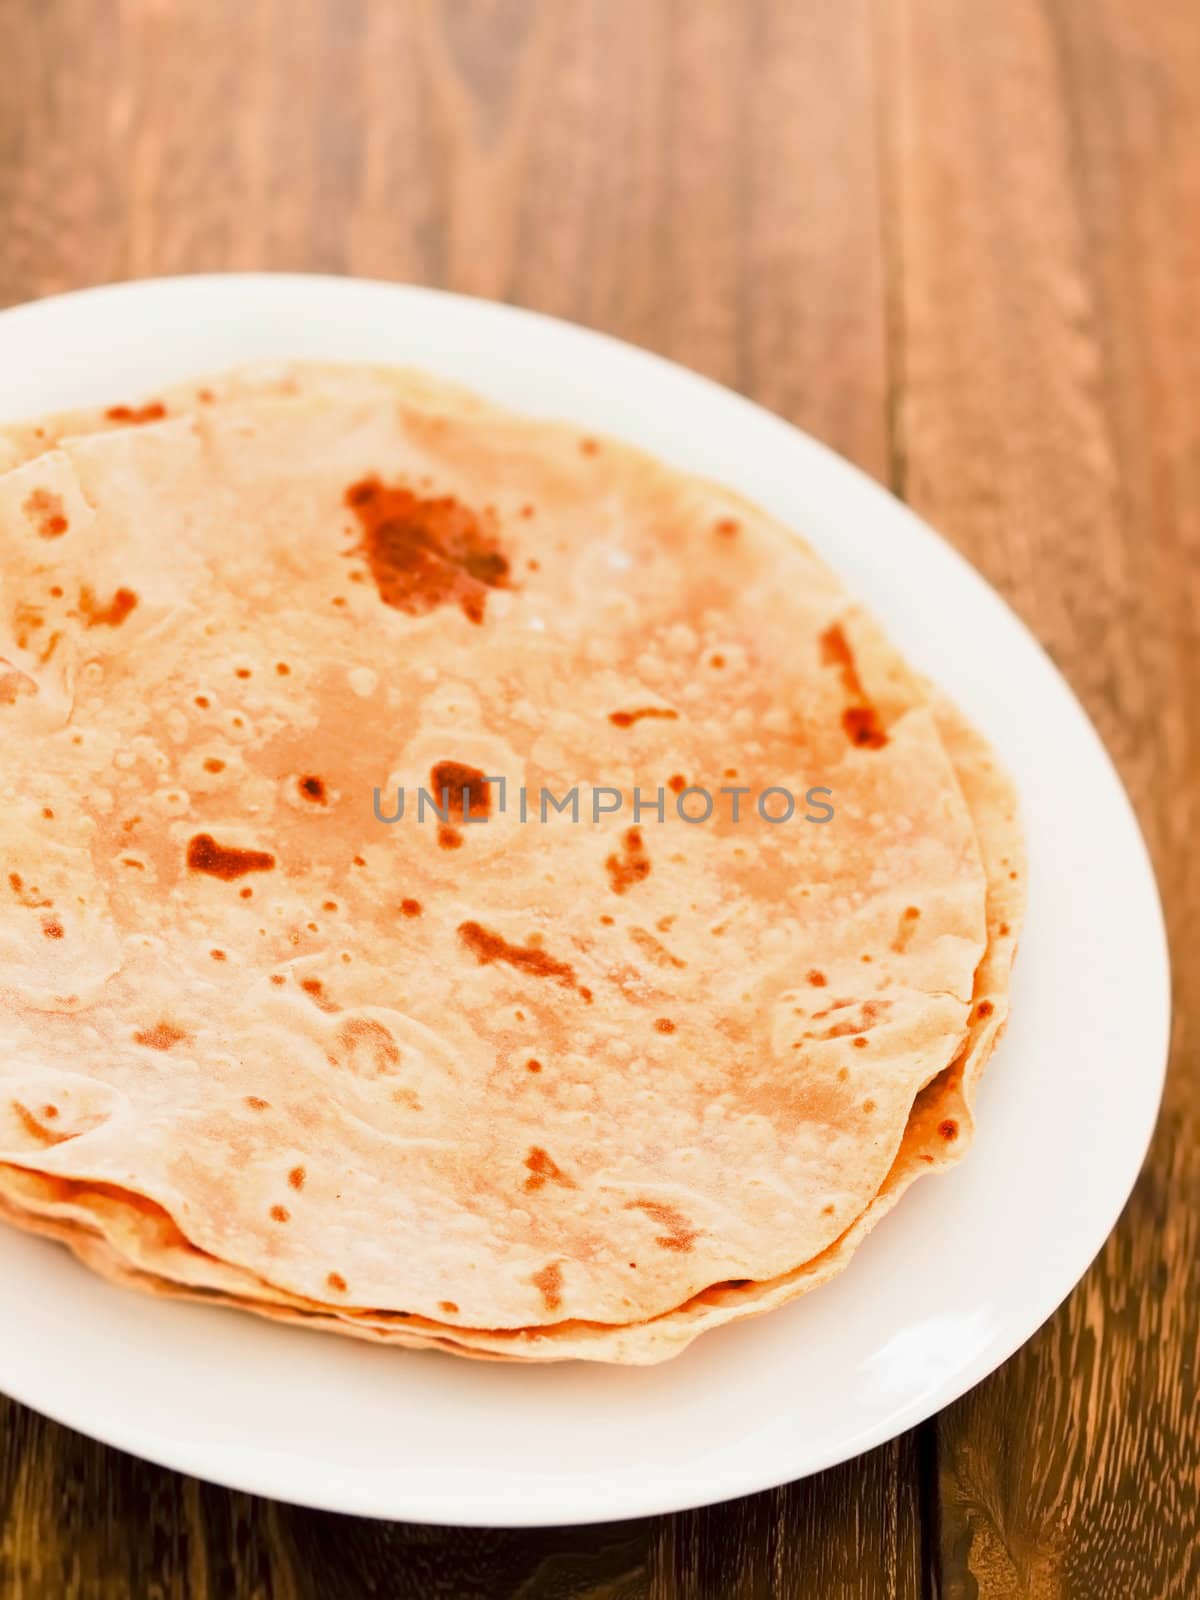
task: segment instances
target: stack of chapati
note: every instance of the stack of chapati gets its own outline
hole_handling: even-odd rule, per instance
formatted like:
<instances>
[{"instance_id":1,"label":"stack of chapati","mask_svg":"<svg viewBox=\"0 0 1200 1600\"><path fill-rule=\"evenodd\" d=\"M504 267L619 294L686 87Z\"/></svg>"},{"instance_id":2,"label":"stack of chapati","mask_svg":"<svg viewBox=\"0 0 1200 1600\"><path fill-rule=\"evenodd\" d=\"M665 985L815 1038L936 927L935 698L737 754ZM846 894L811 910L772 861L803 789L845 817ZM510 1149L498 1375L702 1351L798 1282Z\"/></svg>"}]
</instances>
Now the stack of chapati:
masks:
<instances>
[{"instance_id":1,"label":"stack of chapati","mask_svg":"<svg viewBox=\"0 0 1200 1600\"><path fill-rule=\"evenodd\" d=\"M915 1177L957 1161L970 1141L975 1084L1003 1026L1025 883L1014 793L980 736L895 651L797 535L726 489L682 475L620 443L507 413L419 373L299 366L232 373L141 403L7 427L0 441L0 1215L60 1240L114 1281L375 1340L497 1357L651 1362L674 1354L705 1328L780 1304L831 1277ZM772 822L756 802L770 788L796 797L795 815ZM716 798L707 821L687 821L675 804L690 789ZM421 788L452 801L449 815L416 815ZM539 798L579 792L579 819Z\"/></svg>"}]
</instances>

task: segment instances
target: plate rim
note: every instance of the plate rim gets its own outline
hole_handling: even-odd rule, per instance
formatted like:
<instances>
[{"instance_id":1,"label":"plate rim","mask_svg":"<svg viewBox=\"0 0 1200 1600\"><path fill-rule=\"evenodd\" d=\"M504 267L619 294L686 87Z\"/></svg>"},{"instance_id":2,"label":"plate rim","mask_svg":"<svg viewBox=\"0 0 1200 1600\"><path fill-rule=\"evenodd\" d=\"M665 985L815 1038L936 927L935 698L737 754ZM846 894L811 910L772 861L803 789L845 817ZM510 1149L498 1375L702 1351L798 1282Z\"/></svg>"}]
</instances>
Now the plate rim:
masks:
<instances>
[{"instance_id":1,"label":"plate rim","mask_svg":"<svg viewBox=\"0 0 1200 1600\"><path fill-rule=\"evenodd\" d=\"M773 1458L762 1471L717 1484L705 1497L682 1485L674 1494L666 1483L650 1504L637 1487L625 1498L618 1488L594 1516L580 1502L595 1491L588 1478L580 1478L575 1502L520 1517L509 1507L501 1523L486 1514L488 1507L467 1503L439 1511L437 1491L428 1502L398 1509L385 1492L376 1499L356 1491L357 1473L343 1468L315 1493L304 1472L281 1474L276 1457L267 1451L260 1469L248 1460L223 1466L213 1451L190 1440L144 1439L137 1428L107 1424L102 1415L83 1418L12 1378L0 1333L0 1388L17 1401L63 1425L167 1469L191 1473L212 1483L316 1509L453 1526L551 1527L586 1521L616 1521L677 1511L755 1493L837 1465L894 1438L948 1406L1011 1358L1067 1299L1100 1252L1124 1210L1145 1161L1159 1114L1169 1059L1171 1024L1171 974L1164 913L1149 851L1135 811L1113 761L1074 691L1023 620L957 549L884 486L811 435L747 397L676 362L614 336L537 311L425 286L376 279L306 273L235 272L176 275L114 282L29 301L0 310L0 346L18 324L56 318L64 309L161 294L238 295L249 289L288 285L288 292L355 296L365 290L414 305L436 303L448 314L537 325L544 335L589 343L677 383L682 380L723 404L736 406L757 425L775 428L782 446L801 444L858 496L874 500L875 514L902 519L907 535L936 544L980 602L998 607L1065 693L1076 722L1089 738L1122 815L1121 825L1134 856L1154 944L1149 963L1157 970L1158 994L1145 1000L1156 1009L1156 1037L1147 1039L1144 1055L1153 1068L1154 1092L1144 1097L1142 1123L1128 1139L1125 1165L1086 1237L1071 1252L1071 1268L1052 1277L1054 1287L1029 1297L1035 1308L1001 1339L1002 1354L988 1348L939 1388L935 1399L923 1396L895 1407L814 1464L783 1474Z\"/></svg>"}]
</instances>

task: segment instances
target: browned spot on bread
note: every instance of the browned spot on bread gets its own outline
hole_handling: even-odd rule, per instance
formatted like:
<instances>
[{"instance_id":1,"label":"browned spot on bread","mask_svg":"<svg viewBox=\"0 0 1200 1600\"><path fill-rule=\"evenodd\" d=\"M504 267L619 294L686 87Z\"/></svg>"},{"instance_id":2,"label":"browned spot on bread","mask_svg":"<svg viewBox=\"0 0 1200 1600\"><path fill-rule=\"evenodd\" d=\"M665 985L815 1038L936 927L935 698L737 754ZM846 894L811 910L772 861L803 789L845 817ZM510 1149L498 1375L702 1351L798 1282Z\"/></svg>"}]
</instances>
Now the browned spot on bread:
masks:
<instances>
[{"instance_id":1,"label":"browned spot on bread","mask_svg":"<svg viewBox=\"0 0 1200 1600\"><path fill-rule=\"evenodd\" d=\"M64 929L62 923L56 919L50 919L43 922L42 931L44 937L57 940L64 938Z\"/></svg>"},{"instance_id":2,"label":"browned spot on bread","mask_svg":"<svg viewBox=\"0 0 1200 1600\"><path fill-rule=\"evenodd\" d=\"M383 603L410 615L422 615L442 605L456 603L471 622L482 624L488 590L508 587L509 563L495 539L495 513L478 515L452 497L422 498L403 486L386 487L377 476L370 476L348 487L344 498L360 524L362 541L353 553L365 560Z\"/></svg>"},{"instance_id":3,"label":"browned spot on bread","mask_svg":"<svg viewBox=\"0 0 1200 1600\"><path fill-rule=\"evenodd\" d=\"M656 1030L663 1034L670 1034L675 1032L675 1023L671 1020L664 1017L656 1018L654 1025Z\"/></svg>"},{"instance_id":4,"label":"browned spot on bread","mask_svg":"<svg viewBox=\"0 0 1200 1600\"><path fill-rule=\"evenodd\" d=\"M442 1312L449 1315L454 1315L458 1314L459 1308L456 1302L448 1300L443 1300L439 1302L439 1306Z\"/></svg>"},{"instance_id":5,"label":"browned spot on bread","mask_svg":"<svg viewBox=\"0 0 1200 1600\"><path fill-rule=\"evenodd\" d=\"M225 762L220 758L210 757L205 760L203 765L205 770L211 773L218 773L224 770L225 766Z\"/></svg>"},{"instance_id":6,"label":"browned spot on bread","mask_svg":"<svg viewBox=\"0 0 1200 1600\"><path fill-rule=\"evenodd\" d=\"M293 1189L298 1190L303 1188L306 1178L306 1173L305 1169L301 1164L288 1171L288 1183Z\"/></svg>"},{"instance_id":7,"label":"browned spot on bread","mask_svg":"<svg viewBox=\"0 0 1200 1600\"><path fill-rule=\"evenodd\" d=\"M579 448L582 453L589 456L594 456L599 453L600 445L596 439L590 436L585 436L579 439Z\"/></svg>"},{"instance_id":8,"label":"browned spot on bread","mask_svg":"<svg viewBox=\"0 0 1200 1600\"><path fill-rule=\"evenodd\" d=\"M667 786L677 795L683 792L687 785L686 778L680 774L675 774L669 778Z\"/></svg>"},{"instance_id":9,"label":"browned spot on bread","mask_svg":"<svg viewBox=\"0 0 1200 1600\"><path fill-rule=\"evenodd\" d=\"M546 1309L550 1311L557 1311L562 1305L562 1296L563 1276L561 1266L553 1261L532 1276L531 1282L539 1291Z\"/></svg>"},{"instance_id":10,"label":"browned spot on bread","mask_svg":"<svg viewBox=\"0 0 1200 1600\"><path fill-rule=\"evenodd\" d=\"M66 1141L75 1136L48 1128L22 1103L14 1099L11 1103L12 1108L27 1135L44 1146L53 1146ZM55 1108L46 1108L46 1115L57 1115Z\"/></svg>"},{"instance_id":11,"label":"browned spot on bread","mask_svg":"<svg viewBox=\"0 0 1200 1600\"><path fill-rule=\"evenodd\" d=\"M674 709L655 707L645 707L631 710L619 710L609 713L609 721L618 727L627 728L644 719L654 719L677 720L678 714Z\"/></svg>"},{"instance_id":12,"label":"browned spot on bread","mask_svg":"<svg viewBox=\"0 0 1200 1600\"><path fill-rule=\"evenodd\" d=\"M400 1064L403 1055L395 1039L383 1022L373 1018L350 1017L340 1025L337 1038L347 1057L347 1064L365 1076L380 1076L395 1070Z\"/></svg>"},{"instance_id":13,"label":"browned spot on bread","mask_svg":"<svg viewBox=\"0 0 1200 1600\"><path fill-rule=\"evenodd\" d=\"M490 788L481 769L451 760L444 760L435 764L430 773L431 791L437 806L451 816L482 818L489 816L491 811Z\"/></svg>"},{"instance_id":14,"label":"browned spot on bread","mask_svg":"<svg viewBox=\"0 0 1200 1600\"><path fill-rule=\"evenodd\" d=\"M298 781L298 787L301 794L306 800L316 804L325 804L327 800L327 792L325 782L317 775L304 775Z\"/></svg>"},{"instance_id":15,"label":"browned spot on bread","mask_svg":"<svg viewBox=\"0 0 1200 1600\"><path fill-rule=\"evenodd\" d=\"M957 1137L958 1133L958 1125L956 1121L952 1119L946 1119L938 1124L938 1132L944 1140L951 1141Z\"/></svg>"},{"instance_id":16,"label":"browned spot on bread","mask_svg":"<svg viewBox=\"0 0 1200 1600\"><path fill-rule=\"evenodd\" d=\"M843 712L842 723L850 742L860 748L876 749L888 744L888 737L875 709L871 707L850 707Z\"/></svg>"},{"instance_id":17,"label":"browned spot on bread","mask_svg":"<svg viewBox=\"0 0 1200 1600\"><path fill-rule=\"evenodd\" d=\"M105 413L105 417L112 422L129 425L141 425L163 420L167 414L165 405L159 401L152 401L137 407L126 405L117 405L109 407Z\"/></svg>"},{"instance_id":18,"label":"browned spot on bread","mask_svg":"<svg viewBox=\"0 0 1200 1600\"><path fill-rule=\"evenodd\" d=\"M99 604L91 588L85 585L80 588L79 610L88 629L100 626L119 627L138 604L138 597L134 591L124 586L118 587L110 601L104 605Z\"/></svg>"},{"instance_id":19,"label":"browned spot on bread","mask_svg":"<svg viewBox=\"0 0 1200 1600\"><path fill-rule=\"evenodd\" d=\"M36 523L39 536L48 539L60 537L68 531L69 524L61 496L44 489L35 489L25 500L22 507L23 512Z\"/></svg>"},{"instance_id":20,"label":"browned spot on bread","mask_svg":"<svg viewBox=\"0 0 1200 1600\"><path fill-rule=\"evenodd\" d=\"M731 517L725 517L718 520L714 526L714 531L723 537L730 538L736 535L740 529L739 521Z\"/></svg>"},{"instance_id":21,"label":"browned spot on bread","mask_svg":"<svg viewBox=\"0 0 1200 1600\"><path fill-rule=\"evenodd\" d=\"M302 978L299 985L302 991L310 997L320 1010L327 1012L336 1012L342 1009L325 994L323 983L318 977L310 977Z\"/></svg>"},{"instance_id":22,"label":"browned spot on bread","mask_svg":"<svg viewBox=\"0 0 1200 1600\"><path fill-rule=\"evenodd\" d=\"M329 1288L339 1293L344 1293L348 1290L346 1281L342 1275L336 1272L330 1272L327 1276L326 1282Z\"/></svg>"},{"instance_id":23,"label":"browned spot on bread","mask_svg":"<svg viewBox=\"0 0 1200 1600\"><path fill-rule=\"evenodd\" d=\"M870 703L859 675L853 652L841 624L833 624L822 634L820 642L822 664L839 668L842 684L852 704L843 712L842 724L850 742L860 748L880 748L888 742L888 737L876 710Z\"/></svg>"},{"instance_id":24,"label":"browned spot on bread","mask_svg":"<svg viewBox=\"0 0 1200 1600\"><path fill-rule=\"evenodd\" d=\"M466 921L458 926L459 937L481 965L501 963L532 976L552 979L565 987L577 988L574 967L557 959L538 947L514 945L498 934L473 921ZM580 988L579 993L585 998L589 998L589 991Z\"/></svg>"},{"instance_id":25,"label":"browned spot on bread","mask_svg":"<svg viewBox=\"0 0 1200 1600\"><path fill-rule=\"evenodd\" d=\"M168 1022L161 1022L151 1027L135 1032L133 1036L136 1043L146 1047L165 1052L189 1037L186 1031Z\"/></svg>"},{"instance_id":26,"label":"browned spot on bread","mask_svg":"<svg viewBox=\"0 0 1200 1600\"><path fill-rule=\"evenodd\" d=\"M405 898L401 903L401 909L403 914L407 917L411 918L419 916L422 910L421 903L415 899L411 898Z\"/></svg>"},{"instance_id":27,"label":"browned spot on bread","mask_svg":"<svg viewBox=\"0 0 1200 1600\"><path fill-rule=\"evenodd\" d=\"M186 859L189 870L219 878L225 881L232 881L249 873L271 870L275 865L275 857L268 852L220 845L208 834L198 834L189 842ZM243 891L247 898L249 892Z\"/></svg>"},{"instance_id":28,"label":"browned spot on bread","mask_svg":"<svg viewBox=\"0 0 1200 1600\"><path fill-rule=\"evenodd\" d=\"M530 1173L524 1183L524 1190L531 1192L541 1189L549 1181L569 1189L574 1189L578 1186L557 1165L545 1150L534 1145L530 1150L524 1164Z\"/></svg>"},{"instance_id":29,"label":"browned spot on bread","mask_svg":"<svg viewBox=\"0 0 1200 1600\"><path fill-rule=\"evenodd\" d=\"M245 1097L245 1104L252 1109L257 1110L264 1110L269 1108L269 1102L261 1097L251 1095Z\"/></svg>"},{"instance_id":30,"label":"browned spot on bread","mask_svg":"<svg viewBox=\"0 0 1200 1600\"><path fill-rule=\"evenodd\" d=\"M39 898L40 891L36 885L26 886L20 874L12 870L8 875L8 882L11 890L24 906L33 909L52 909L54 903L48 898Z\"/></svg>"},{"instance_id":31,"label":"browned spot on bread","mask_svg":"<svg viewBox=\"0 0 1200 1600\"><path fill-rule=\"evenodd\" d=\"M272 1220L280 1223L284 1223L290 1220L290 1213L287 1208L279 1204L271 1205L269 1214Z\"/></svg>"},{"instance_id":32,"label":"browned spot on bread","mask_svg":"<svg viewBox=\"0 0 1200 1600\"><path fill-rule=\"evenodd\" d=\"M807 975L807 982L814 987L824 987L827 983L827 978L823 973L816 969L811 969Z\"/></svg>"},{"instance_id":33,"label":"browned spot on bread","mask_svg":"<svg viewBox=\"0 0 1200 1600\"><path fill-rule=\"evenodd\" d=\"M529 1058L526 1063L526 1070L532 1073L540 1073L542 1070L542 1065L540 1061L535 1058Z\"/></svg>"},{"instance_id":34,"label":"browned spot on bread","mask_svg":"<svg viewBox=\"0 0 1200 1600\"><path fill-rule=\"evenodd\" d=\"M862 1035L854 1036L853 1045L857 1048L865 1048L869 1045L866 1037Z\"/></svg>"},{"instance_id":35,"label":"browned spot on bread","mask_svg":"<svg viewBox=\"0 0 1200 1600\"><path fill-rule=\"evenodd\" d=\"M897 953L901 953L905 950L915 931L916 925L920 917L920 910L915 906L910 905L904 911L898 922L896 932L891 944L891 949Z\"/></svg>"},{"instance_id":36,"label":"browned spot on bread","mask_svg":"<svg viewBox=\"0 0 1200 1600\"><path fill-rule=\"evenodd\" d=\"M993 1003L987 999L979 1002L976 1008L976 1017L979 1019L985 1019L994 1013L995 1008Z\"/></svg>"},{"instance_id":37,"label":"browned spot on bread","mask_svg":"<svg viewBox=\"0 0 1200 1600\"><path fill-rule=\"evenodd\" d=\"M635 827L627 830L624 836L622 853L611 853L605 863L609 878L610 886L615 893L624 894L635 884L644 880L649 874L651 867L650 859L645 850L641 830Z\"/></svg>"},{"instance_id":38,"label":"browned spot on bread","mask_svg":"<svg viewBox=\"0 0 1200 1600\"><path fill-rule=\"evenodd\" d=\"M671 1205L657 1201L644 1199L631 1202L625 1208L640 1210L661 1226L668 1230L665 1234L656 1236L654 1242L664 1249L679 1252L689 1252L701 1230L694 1228L681 1212Z\"/></svg>"},{"instance_id":39,"label":"browned spot on bread","mask_svg":"<svg viewBox=\"0 0 1200 1600\"><path fill-rule=\"evenodd\" d=\"M687 967L687 962L676 956L659 940L644 929L633 927L628 930L630 939L644 952L653 963L659 966L681 970Z\"/></svg>"},{"instance_id":40,"label":"browned spot on bread","mask_svg":"<svg viewBox=\"0 0 1200 1600\"><path fill-rule=\"evenodd\" d=\"M226 953L220 949L215 948L210 951L210 956L214 961L222 962L227 959Z\"/></svg>"},{"instance_id":41,"label":"browned spot on bread","mask_svg":"<svg viewBox=\"0 0 1200 1600\"><path fill-rule=\"evenodd\" d=\"M459 830L443 823L439 826L438 837L438 843L441 848L449 850L460 848L463 843L463 836Z\"/></svg>"}]
</instances>

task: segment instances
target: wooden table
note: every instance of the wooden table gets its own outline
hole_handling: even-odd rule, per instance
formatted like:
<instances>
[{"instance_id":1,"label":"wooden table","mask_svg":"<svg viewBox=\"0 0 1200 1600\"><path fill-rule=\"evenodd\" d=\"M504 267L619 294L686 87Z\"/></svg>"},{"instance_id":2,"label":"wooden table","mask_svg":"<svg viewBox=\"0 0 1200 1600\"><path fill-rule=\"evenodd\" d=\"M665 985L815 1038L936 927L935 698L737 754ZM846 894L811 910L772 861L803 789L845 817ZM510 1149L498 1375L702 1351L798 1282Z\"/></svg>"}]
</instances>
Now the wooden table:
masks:
<instances>
[{"instance_id":1,"label":"wooden table","mask_svg":"<svg viewBox=\"0 0 1200 1600\"><path fill-rule=\"evenodd\" d=\"M1176 963L1175 1061L1153 1154L1122 1222L1088 1277L1040 1334L995 1377L915 1432L823 1477L721 1508L644 1523L529 1533L436 1530L321 1516L225 1492L143 1465L0 1401L0 1597L435 1597L749 1600L769 1596L1192 1600L1200 1591L1200 1269L1200 848L1200 651L1200 7L1195 0L150 0L0 0L0 303L117 278L237 268L309 269L433 283L542 308L655 348L754 396L844 452L942 528L1030 622L1096 719L1137 805L1163 884Z\"/></svg>"}]
</instances>

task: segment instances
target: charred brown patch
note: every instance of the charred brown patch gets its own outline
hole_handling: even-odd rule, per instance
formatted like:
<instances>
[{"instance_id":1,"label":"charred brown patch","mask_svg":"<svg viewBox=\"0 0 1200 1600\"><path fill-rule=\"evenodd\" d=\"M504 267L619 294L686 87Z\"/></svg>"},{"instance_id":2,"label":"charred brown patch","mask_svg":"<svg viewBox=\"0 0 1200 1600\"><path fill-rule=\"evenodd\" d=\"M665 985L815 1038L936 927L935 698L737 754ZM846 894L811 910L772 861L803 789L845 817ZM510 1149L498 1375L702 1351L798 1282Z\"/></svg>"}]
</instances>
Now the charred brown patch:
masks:
<instances>
[{"instance_id":1,"label":"charred brown patch","mask_svg":"<svg viewBox=\"0 0 1200 1600\"><path fill-rule=\"evenodd\" d=\"M633 827L624 834L622 853L611 853L606 860L606 867L609 877L610 886L615 893L624 894L634 885L644 880L651 870L650 858L645 850L643 837L640 829Z\"/></svg>"},{"instance_id":2,"label":"charred brown patch","mask_svg":"<svg viewBox=\"0 0 1200 1600\"><path fill-rule=\"evenodd\" d=\"M300 793L304 799L312 803L322 805L327 804L327 789L323 779L315 775L304 775L298 779L298 786Z\"/></svg>"},{"instance_id":3,"label":"charred brown patch","mask_svg":"<svg viewBox=\"0 0 1200 1600\"><path fill-rule=\"evenodd\" d=\"M919 908L911 905L906 908L898 922L896 932L891 944L892 952L903 953L913 936L920 914Z\"/></svg>"},{"instance_id":4,"label":"charred brown patch","mask_svg":"<svg viewBox=\"0 0 1200 1600\"><path fill-rule=\"evenodd\" d=\"M348 1064L365 1076L380 1076L394 1071L400 1064L402 1058L400 1049L388 1028L379 1020L372 1018L350 1017L338 1029L338 1040L348 1059Z\"/></svg>"},{"instance_id":5,"label":"charred brown patch","mask_svg":"<svg viewBox=\"0 0 1200 1600\"><path fill-rule=\"evenodd\" d=\"M557 959L538 947L515 945L475 921L467 921L458 926L459 937L481 965L501 963L534 977L550 979L565 987L578 989L573 967L569 964ZM580 994L585 998L590 998L590 990L579 989Z\"/></svg>"},{"instance_id":6,"label":"charred brown patch","mask_svg":"<svg viewBox=\"0 0 1200 1600\"><path fill-rule=\"evenodd\" d=\"M161 1051L168 1051L176 1044L188 1038L186 1030L168 1022L161 1022L151 1027L135 1032L133 1036L136 1043L145 1047Z\"/></svg>"},{"instance_id":7,"label":"charred brown patch","mask_svg":"<svg viewBox=\"0 0 1200 1600\"><path fill-rule=\"evenodd\" d=\"M674 709L655 707L644 707L630 710L619 710L609 713L609 721L619 728L627 728L644 719L652 719L677 720L678 714Z\"/></svg>"},{"instance_id":8,"label":"charred brown patch","mask_svg":"<svg viewBox=\"0 0 1200 1600\"><path fill-rule=\"evenodd\" d=\"M860 748L878 749L888 743L888 737L876 710L869 706L848 707L843 713L842 720L843 727L850 742Z\"/></svg>"},{"instance_id":9,"label":"charred brown patch","mask_svg":"<svg viewBox=\"0 0 1200 1600\"><path fill-rule=\"evenodd\" d=\"M453 760L446 760L436 763L430 772L431 791L436 805L451 816L475 819L487 818L491 813L491 789L482 770Z\"/></svg>"},{"instance_id":10,"label":"charred brown patch","mask_svg":"<svg viewBox=\"0 0 1200 1600\"><path fill-rule=\"evenodd\" d=\"M167 416L166 406L161 401L152 401L140 406L116 405L108 408L104 416L111 422L128 425L143 425L162 420Z\"/></svg>"},{"instance_id":11,"label":"charred brown patch","mask_svg":"<svg viewBox=\"0 0 1200 1600\"><path fill-rule=\"evenodd\" d=\"M569 1189L577 1188L575 1182L560 1168L542 1147L532 1147L524 1163L530 1174L526 1179L523 1186L526 1192L535 1192L551 1182Z\"/></svg>"},{"instance_id":12,"label":"charred brown patch","mask_svg":"<svg viewBox=\"0 0 1200 1600\"><path fill-rule=\"evenodd\" d=\"M628 1204L626 1208L640 1210L660 1226L667 1230L664 1234L656 1236L654 1242L662 1248L677 1252L689 1252L701 1230L694 1228L681 1212L671 1205L652 1200L637 1200Z\"/></svg>"},{"instance_id":13,"label":"charred brown patch","mask_svg":"<svg viewBox=\"0 0 1200 1600\"><path fill-rule=\"evenodd\" d=\"M629 929L629 937L639 947L652 963L660 967L678 969L686 968L687 962L673 954L661 941L644 929L634 927Z\"/></svg>"},{"instance_id":14,"label":"charred brown patch","mask_svg":"<svg viewBox=\"0 0 1200 1600\"><path fill-rule=\"evenodd\" d=\"M302 991L311 998L318 1009L328 1013L336 1012L342 1009L326 995L322 981L316 977L306 977L301 980L299 985Z\"/></svg>"},{"instance_id":15,"label":"charred brown patch","mask_svg":"<svg viewBox=\"0 0 1200 1600\"><path fill-rule=\"evenodd\" d=\"M23 503L22 510L35 523L39 536L46 539L52 539L63 536L69 529L69 522L65 514L64 502L60 496L44 489L34 489Z\"/></svg>"},{"instance_id":16,"label":"charred brown patch","mask_svg":"<svg viewBox=\"0 0 1200 1600\"><path fill-rule=\"evenodd\" d=\"M187 865L190 870L230 882L250 873L272 870L275 866L275 857L268 852L220 845L209 834L198 834L190 841L187 850Z\"/></svg>"},{"instance_id":17,"label":"charred brown patch","mask_svg":"<svg viewBox=\"0 0 1200 1600\"><path fill-rule=\"evenodd\" d=\"M116 627L121 625L138 604L138 597L133 590L123 586L117 588L111 600L104 605L99 602L90 587L83 585L80 590L79 609L88 629L100 626Z\"/></svg>"},{"instance_id":18,"label":"charred brown patch","mask_svg":"<svg viewBox=\"0 0 1200 1600\"><path fill-rule=\"evenodd\" d=\"M25 1133L41 1145L49 1147L65 1142L75 1135L63 1133L45 1126L32 1111L22 1103L14 1099L11 1103L12 1108ZM57 1113L56 1108L46 1107L45 1114L52 1119Z\"/></svg>"},{"instance_id":19,"label":"charred brown patch","mask_svg":"<svg viewBox=\"0 0 1200 1600\"><path fill-rule=\"evenodd\" d=\"M870 702L859 674L853 651L841 624L832 624L820 637L822 665L838 667L844 690L851 703L843 713L842 724L849 741L857 747L875 749L887 744L888 737L878 713Z\"/></svg>"},{"instance_id":20,"label":"charred brown patch","mask_svg":"<svg viewBox=\"0 0 1200 1600\"><path fill-rule=\"evenodd\" d=\"M471 622L482 624L488 590L508 587L510 564L495 539L494 516L477 514L451 496L423 498L404 486L385 486L376 475L353 484L346 490L345 501L359 522L363 539L354 553L364 558L383 603L411 615L423 615L442 605L457 604Z\"/></svg>"},{"instance_id":21,"label":"charred brown patch","mask_svg":"<svg viewBox=\"0 0 1200 1600\"><path fill-rule=\"evenodd\" d=\"M555 1311L561 1308L562 1298L563 1276L561 1266L557 1263L550 1263L532 1276L531 1282L541 1295L545 1308L549 1311Z\"/></svg>"}]
</instances>

